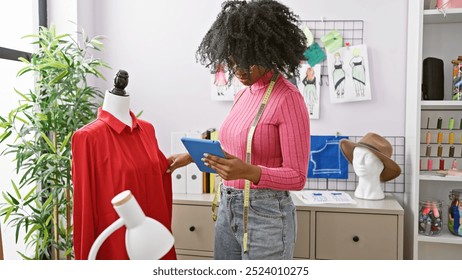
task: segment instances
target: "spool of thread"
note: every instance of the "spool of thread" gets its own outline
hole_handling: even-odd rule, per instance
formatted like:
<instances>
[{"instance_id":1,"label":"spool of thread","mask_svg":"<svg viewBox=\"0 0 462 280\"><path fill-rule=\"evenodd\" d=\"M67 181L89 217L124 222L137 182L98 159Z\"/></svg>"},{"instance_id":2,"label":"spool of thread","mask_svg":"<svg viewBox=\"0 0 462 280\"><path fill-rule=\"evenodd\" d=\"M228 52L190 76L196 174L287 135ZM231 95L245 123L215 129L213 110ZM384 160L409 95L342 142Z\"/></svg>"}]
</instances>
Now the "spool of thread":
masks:
<instances>
[{"instance_id":1,"label":"spool of thread","mask_svg":"<svg viewBox=\"0 0 462 280\"><path fill-rule=\"evenodd\" d=\"M457 161L458 160L454 159L451 166L452 169L457 169Z\"/></svg>"},{"instance_id":2,"label":"spool of thread","mask_svg":"<svg viewBox=\"0 0 462 280\"><path fill-rule=\"evenodd\" d=\"M449 135L449 144L454 144L454 136L455 138L454 132L450 132Z\"/></svg>"},{"instance_id":3,"label":"spool of thread","mask_svg":"<svg viewBox=\"0 0 462 280\"><path fill-rule=\"evenodd\" d=\"M425 155L426 157L430 157L431 155L431 147L429 144L426 148L426 152Z\"/></svg>"},{"instance_id":4,"label":"spool of thread","mask_svg":"<svg viewBox=\"0 0 462 280\"><path fill-rule=\"evenodd\" d=\"M440 145L438 147L437 155L438 157L442 157L443 151L443 147L444 146Z\"/></svg>"},{"instance_id":5,"label":"spool of thread","mask_svg":"<svg viewBox=\"0 0 462 280\"><path fill-rule=\"evenodd\" d=\"M429 131L427 131L426 136L426 143L427 145L431 143L431 132Z\"/></svg>"},{"instance_id":6,"label":"spool of thread","mask_svg":"<svg viewBox=\"0 0 462 280\"><path fill-rule=\"evenodd\" d=\"M439 218L440 216L439 209L438 211L437 203L433 201L432 204L432 209L433 215L435 218Z\"/></svg>"},{"instance_id":7,"label":"spool of thread","mask_svg":"<svg viewBox=\"0 0 462 280\"><path fill-rule=\"evenodd\" d=\"M440 116L437 121L437 129L441 129L442 127L442 119Z\"/></svg>"},{"instance_id":8,"label":"spool of thread","mask_svg":"<svg viewBox=\"0 0 462 280\"><path fill-rule=\"evenodd\" d=\"M454 148L454 146L450 146L449 153L449 157L454 157L455 146Z\"/></svg>"},{"instance_id":9,"label":"spool of thread","mask_svg":"<svg viewBox=\"0 0 462 280\"><path fill-rule=\"evenodd\" d=\"M462 117L460 121L459 129L462 130Z\"/></svg>"},{"instance_id":10,"label":"spool of thread","mask_svg":"<svg viewBox=\"0 0 462 280\"><path fill-rule=\"evenodd\" d=\"M427 163L427 167L428 171L432 171L433 170L432 163L433 163L432 159L428 159Z\"/></svg>"},{"instance_id":11,"label":"spool of thread","mask_svg":"<svg viewBox=\"0 0 462 280\"><path fill-rule=\"evenodd\" d=\"M440 144L443 142L443 133L442 132L438 132L437 139L437 143Z\"/></svg>"},{"instance_id":12,"label":"spool of thread","mask_svg":"<svg viewBox=\"0 0 462 280\"><path fill-rule=\"evenodd\" d=\"M452 116L449 120L448 125L448 129L451 130L454 128L454 119Z\"/></svg>"},{"instance_id":13,"label":"spool of thread","mask_svg":"<svg viewBox=\"0 0 462 280\"><path fill-rule=\"evenodd\" d=\"M445 164L445 163L444 159L440 159L439 162L439 170L444 170Z\"/></svg>"}]
</instances>

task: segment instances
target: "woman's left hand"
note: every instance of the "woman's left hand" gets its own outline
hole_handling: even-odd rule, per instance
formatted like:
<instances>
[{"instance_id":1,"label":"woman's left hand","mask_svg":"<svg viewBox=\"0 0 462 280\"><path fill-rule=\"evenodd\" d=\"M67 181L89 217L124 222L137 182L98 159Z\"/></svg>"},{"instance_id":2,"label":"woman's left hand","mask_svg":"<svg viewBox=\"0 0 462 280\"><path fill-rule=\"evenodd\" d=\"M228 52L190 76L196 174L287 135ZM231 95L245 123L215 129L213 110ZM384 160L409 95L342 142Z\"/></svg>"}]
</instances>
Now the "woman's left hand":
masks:
<instances>
[{"instance_id":1,"label":"woman's left hand","mask_svg":"<svg viewBox=\"0 0 462 280\"><path fill-rule=\"evenodd\" d=\"M260 167L245 163L240 159L230 154L223 150L226 158L223 158L209 154L204 154L202 161L207 165L213 169L216 170L222 179L227 180L246 179L251 181L254 183L258 183L260 179L261 173Z\"/></svg>"}]
</instances>

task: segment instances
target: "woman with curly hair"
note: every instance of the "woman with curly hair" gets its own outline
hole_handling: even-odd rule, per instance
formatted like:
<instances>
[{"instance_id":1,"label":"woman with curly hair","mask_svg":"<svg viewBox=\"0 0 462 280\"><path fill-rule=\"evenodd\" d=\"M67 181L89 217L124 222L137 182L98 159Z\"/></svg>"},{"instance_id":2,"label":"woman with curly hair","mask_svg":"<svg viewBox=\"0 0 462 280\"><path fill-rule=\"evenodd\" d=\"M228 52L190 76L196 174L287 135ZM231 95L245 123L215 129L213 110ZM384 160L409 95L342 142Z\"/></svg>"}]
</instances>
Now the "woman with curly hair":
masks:
<instances>
[{"instance_id":1,"label":"woman with curly hair","mask_svg":"<svg viewBox=\"0 0 462 280\"><path fill-rule=\"evenodd\" d=\"M200 44L196 53L198 61L214 72L221 65L227 65L231 76L235 75L246 87L236 94L233 106L219 131L219 138L225 153L226 159L206 154L202 160L217 172L223 180L220 191L221 197L215 229L214 259L292 259L296 237L296 212L289 191L303 189L307 177L310 141L309 119L307 108L299 91L287 78L298 74L298 68L306 47L306 39L302 31L298 26L298 17L285 5L273 0L256 0L254 1L227 1L223 3L221 11ZM193 162L188 154L170 156L170 171Z\"/></svg>"}]
</instances>

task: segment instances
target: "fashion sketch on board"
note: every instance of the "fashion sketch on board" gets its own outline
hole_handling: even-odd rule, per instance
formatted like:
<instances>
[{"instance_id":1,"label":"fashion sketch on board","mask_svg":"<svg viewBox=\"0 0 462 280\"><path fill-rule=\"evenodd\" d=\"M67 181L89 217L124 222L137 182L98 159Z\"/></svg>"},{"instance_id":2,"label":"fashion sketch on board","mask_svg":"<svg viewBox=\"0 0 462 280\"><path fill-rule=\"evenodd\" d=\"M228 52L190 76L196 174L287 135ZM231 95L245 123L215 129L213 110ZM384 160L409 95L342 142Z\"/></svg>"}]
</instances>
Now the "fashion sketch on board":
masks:
<instances>
[{"instance_id":1,"label":"fashion sketch on board","mask_svg":"<svg viewBox=\"0 0 462 280\"><path fill-rule=\"evenodd\" d=\"M242 84L233 76L229 79L229 73L226 68L223 64L219 64L214 74L212 74L212 89L211 94L212 100L233 101L236 93L243 88Z\"/></svg>"},{"instance_id":2,"label":"fashion sketch on board","mask_svg":"<svg viewBox=\"0 0 462 280\"><path fill-rule=\"evenodd\" d=\"M339 48L335 52L327 54L327 64L329 76L329 84L333 86L329 87L331 103L351 102L371 100L369 67L366 44Z\"/></svg>"},{"instance_id":3,"label":"fashion sketch on board","mask_svg":"<svg viewBox=\"0 0 462 280\"><path fill-rule=\"evenodd\" d=\"M307 63L302 63L299 70L300 76L296 79L298 83L297 86L302 94L310 115L310 119L319 119L320 99L320 78L321 68L320 63L312 67Z\"/></svg>"},{"instance_id":4,"label":"fashion sketch on board","mask_svg":"<svg viewBox=\"0 0 462 280\"><path fill-rule=\"evenodd\" d=\"M216 87L216 92L218 96L222 96L224 95L224 91L228 82L227 81L226 76L223 65L219 63L218 68L215 74L214 84Z\"/></svg>"},{"instance_id":5,"label":"fashion sketch on board","mask_svg":"<svg viewBox=\"0 0 462 280\"><path fill-rule=\"evenodd\" d=\"M366 78L365 68L363 62L363 58L361 55L361 50L358 48L354 48L353 53L353 57L350 61L350 66L352 69L352 75L356 96L360 96L363 97L364 95Z\"/></svg>"},{"instance_id":6,"label":"fashion sketch on board","mask_svg":"<svg viewBox=\"0 0 462 280\"><path fill-rule=\"evenodd\" d=\"M343 98L344 96L345 84L345 72L343 68L343 62L341 59L340 53L336 52L334 55L334 66L333 64L334 70L332 71L333 81L334 90L336 97L337 98Z\"/></svg>"}]
</instances>

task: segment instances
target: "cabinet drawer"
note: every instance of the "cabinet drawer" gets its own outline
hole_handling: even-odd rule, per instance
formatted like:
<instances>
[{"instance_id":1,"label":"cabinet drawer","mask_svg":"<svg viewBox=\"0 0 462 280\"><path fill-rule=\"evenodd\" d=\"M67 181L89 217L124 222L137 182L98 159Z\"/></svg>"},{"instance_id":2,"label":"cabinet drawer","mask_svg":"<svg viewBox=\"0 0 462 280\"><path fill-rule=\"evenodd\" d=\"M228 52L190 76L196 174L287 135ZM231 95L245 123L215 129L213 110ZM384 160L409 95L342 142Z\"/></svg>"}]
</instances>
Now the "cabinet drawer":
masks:
<instances>
[{"instance_id":1,"label":"cabinet drawer","mask_svg":"<svg viewBox=\"0 0 462 280\"><path fill-rule=\"evenodd\" d=\"M295 246L294 254L294 258L310 259L310 215L311 211L297 211L297 238Z\"/></svg>"},{"instance_id":2,"label":"cabinet drawer","mask_svg":"<svg viewBox=\"0 0 462 280\"><path fill-rule=\"evenodd\" d=\"M214 247L214 223L211 216L211 206L176 205L174 203L173 208L172 230L175 238L175 249L182 249L206 251L213 251Z\"/></svg>"},{"instance_id":3,"label":"cabinet drawer","mask_svg":"<svg viewBox=\"0 0 462 280\"><path fill-rule=\"evenodd\" d=\"M366 214L348 213L321 212L316 212L316 218L315 255L317 259L398 259L398 217L394 215Z\"/></svg>"},{"instance_id":4,"label":"cabinet drawer","mask_svg":"<svg viewBox=\"0 0 462 280\"><path fill-rule=\"evenodd\" d=\"M213 257L207 256L193 255L187 255L177 254L177 260L213 260Z\"/></svg>"}]
</instances>

